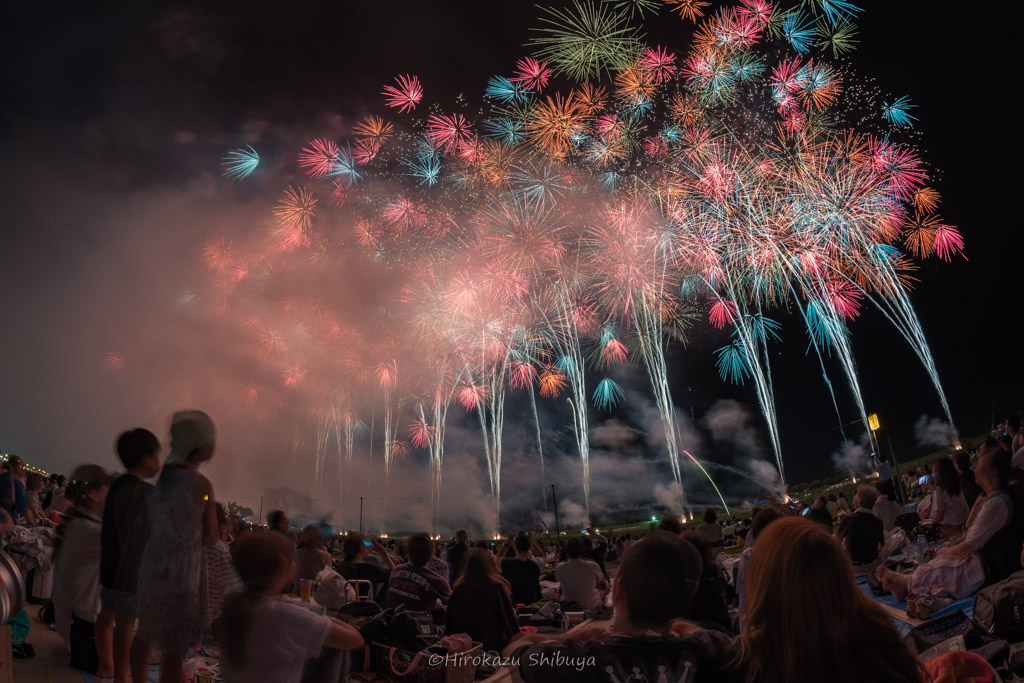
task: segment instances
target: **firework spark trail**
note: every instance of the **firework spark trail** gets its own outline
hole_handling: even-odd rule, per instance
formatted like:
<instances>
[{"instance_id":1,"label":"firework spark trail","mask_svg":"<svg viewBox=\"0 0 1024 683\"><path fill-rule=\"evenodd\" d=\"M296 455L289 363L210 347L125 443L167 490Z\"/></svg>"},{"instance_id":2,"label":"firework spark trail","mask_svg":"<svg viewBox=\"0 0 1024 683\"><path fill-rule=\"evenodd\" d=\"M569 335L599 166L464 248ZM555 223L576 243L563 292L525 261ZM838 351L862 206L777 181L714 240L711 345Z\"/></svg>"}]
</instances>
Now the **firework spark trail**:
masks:
<instances>
[{"instance_id":1,"label":"firework spark trail","mask_svg":"<svg viewBox=\"0 0 1024 683\"><path fill-rule=\"evenodd\" d=\"M839 408L833 385L827 374L824 363L819 342L815 334L810 332L810 323L807 318L804 306L802 305L798 296L794 293L793 298L794 304L800 313L805 325L808 329L810 344L813 347L819 362L823 379L828 389L833 405L836 414L839 430L844 442L848 441L845 433L843 420Z\"/></svg>"}]
</instances>

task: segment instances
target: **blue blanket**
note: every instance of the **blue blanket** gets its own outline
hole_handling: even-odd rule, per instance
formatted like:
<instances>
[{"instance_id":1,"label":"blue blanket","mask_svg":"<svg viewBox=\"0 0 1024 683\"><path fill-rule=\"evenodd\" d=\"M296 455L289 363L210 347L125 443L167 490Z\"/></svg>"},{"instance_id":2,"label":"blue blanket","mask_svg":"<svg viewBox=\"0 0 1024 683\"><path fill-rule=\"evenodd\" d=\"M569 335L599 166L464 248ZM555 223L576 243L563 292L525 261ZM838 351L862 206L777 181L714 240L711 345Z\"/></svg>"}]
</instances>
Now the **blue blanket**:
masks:
<instances>
[{"instance_id":1,"label":"blue blanket","mask_svg":"<svg viewBox=\"0 0 1024 683\"><path fill-rule=\"evenodd\" d=\"M872 593L865 577L858 577L857 582L859 587L869 597L877 602L897 609L905 613L906 609L906 601L898 601L890 593L880 597ZM936 612L932 615L933 619L961 609L969 617L973 617L973 606L974 596L970 596L955 602ZM901 636L905 636L914 626L908 621L893 617L895 624Z\"/></svg>"}]
</instances>

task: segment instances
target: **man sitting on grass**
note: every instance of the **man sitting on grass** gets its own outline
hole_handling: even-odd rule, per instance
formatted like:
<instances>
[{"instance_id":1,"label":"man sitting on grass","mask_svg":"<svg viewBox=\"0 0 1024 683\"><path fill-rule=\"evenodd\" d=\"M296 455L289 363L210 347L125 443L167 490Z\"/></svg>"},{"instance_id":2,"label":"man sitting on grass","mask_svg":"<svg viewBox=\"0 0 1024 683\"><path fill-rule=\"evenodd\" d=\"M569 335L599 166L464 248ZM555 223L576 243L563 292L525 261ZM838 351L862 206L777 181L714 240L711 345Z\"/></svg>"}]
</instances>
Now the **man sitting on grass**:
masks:
<instances>
[{"instance_id":1,"label":"man sitting on grass","mask_svg":"<svg viewBox=\"0 0 1024 683\"><path fill-rule=\"evenodd\" d=\"M523 636L511 642L502 653L517 661L518 673L526 683L568 683L578 681L606 681L613 683L640 681L718 681L728 683L737 677L734 667L735 653L731 639L723 633L704 630L682 619L697 589L702 569L701 557L693 545L678 537L658 531L649 534L626 551L616 577L613 594L615 615L610 631L603 625L585 626L560 635L539 634Z\"/></svg>"}]
</instances>

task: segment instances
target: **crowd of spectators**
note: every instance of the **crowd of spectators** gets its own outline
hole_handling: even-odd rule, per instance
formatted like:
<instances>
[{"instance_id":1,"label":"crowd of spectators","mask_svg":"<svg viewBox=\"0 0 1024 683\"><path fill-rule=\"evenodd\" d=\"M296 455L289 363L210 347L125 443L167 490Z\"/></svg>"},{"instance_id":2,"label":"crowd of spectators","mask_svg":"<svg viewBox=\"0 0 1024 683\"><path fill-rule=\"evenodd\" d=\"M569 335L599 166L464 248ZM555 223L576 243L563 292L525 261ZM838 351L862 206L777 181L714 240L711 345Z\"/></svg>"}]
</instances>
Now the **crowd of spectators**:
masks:
<instances>
[{"instance_id":1,"label":"crowd of spectators","mask_svg":"<svg viewBox=\"0 0 1024 683\"><path fill-rule=\"evenodd\" d=\"M859 486L849 502L842 493L827 494L794 506L769 498L746 519L721 519L709 509L695 530L670 517L645 533L608 538L592 530L552 544L523 531L500 542L476 541L462 528L443 546L424 532L386 543L354 533L328 536L316 525L295 531L283 510L268 514L268 529L248 530L227 516L199 467L214 457L217 430L204 412L175 413L166 460L159 439L145 428L126 431L115 442L124 473L114 477L92 463L76 466L69 479L26 474L19 458L11 456L0 479L0 532L19 524L57 526L61 535L53 588L53 623L68 646L72 666L116 681L147 680L152 654L159 651L161 682L180 682L183 661L200 643L216 640L224 647L224 681L298 681L304 662L328 649L348 650L364 644L358 629L337 619L321 616L281 598L329 575L359 582L351 599L368 599L388 609L432 614L434 621L518 662L518 674L524 681L773 681L814 680L903 682L928 680L927 674L901 640L890 617L855 581L863 576L875 595L890 593L897 601L921 594L959 599L1021 570L1024 535L1024 501L1014 448L1020 448L1019 422L1007 421L1008 443L989 438L974 452L935 459L928 472L896 480L881 466L877 484ZM902 502L922 494L914 522L933 529L945 547L910 573L901 573L885 560L906 532ZM597 619L591 626L561 634L521 633L518 614L545 599L557 602L560 612L580 611ZM731 573L722 569L727 550L738 549Z\"/></svg>"}]
</instances>

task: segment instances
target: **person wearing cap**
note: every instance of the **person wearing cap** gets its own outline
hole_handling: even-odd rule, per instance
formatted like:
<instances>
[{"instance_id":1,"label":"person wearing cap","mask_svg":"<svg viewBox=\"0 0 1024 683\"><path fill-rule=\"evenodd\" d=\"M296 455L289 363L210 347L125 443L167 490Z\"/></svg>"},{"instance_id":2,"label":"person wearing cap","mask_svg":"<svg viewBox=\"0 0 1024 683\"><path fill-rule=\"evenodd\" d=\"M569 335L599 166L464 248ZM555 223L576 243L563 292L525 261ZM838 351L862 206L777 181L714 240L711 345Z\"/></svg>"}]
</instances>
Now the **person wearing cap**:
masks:
<instances>
[{"instance_id":1,"label":"person wearing cap","mask_svg":"<svg viewBox=\"0 0 1024 683\"><path fill-rule=\"evenodd\" d=\"M25 486L23 481L24 473L24 466L20 457L16 455L10 455L7 460L4 473L0 475L0 507L7 511L13 520L17 521L20 514L24 516L29 525L35 523L35 516L29 506Z\"/></svg>"}]
</instances>

